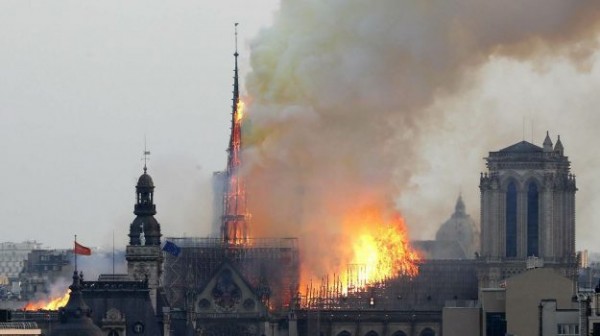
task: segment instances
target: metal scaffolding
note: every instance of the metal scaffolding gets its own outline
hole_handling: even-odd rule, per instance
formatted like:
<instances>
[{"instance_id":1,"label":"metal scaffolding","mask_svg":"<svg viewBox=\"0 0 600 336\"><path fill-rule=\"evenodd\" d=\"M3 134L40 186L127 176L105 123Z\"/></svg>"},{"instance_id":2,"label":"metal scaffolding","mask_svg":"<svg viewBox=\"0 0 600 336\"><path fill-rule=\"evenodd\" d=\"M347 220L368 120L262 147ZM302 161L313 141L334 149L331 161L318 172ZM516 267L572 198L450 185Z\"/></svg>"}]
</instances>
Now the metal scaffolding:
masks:
<instances>
[{"instance_id":1,"label":"metal scaffolding","mask_svg":"<svg viewBox=\"0 0 600 336\"><path fill-rule=\"evenodd\" d=\"M429 260L420 262L419 267L419 272L415 277L405 276L400 276L375 283L367 284L359 282L360 277L356 275L364 265L348 265L346 277L335 275L314 282L310 282L304 290L301 300L301 308L308 311L337 310L414 310L430 310L440 309L449 301L468 301L477 299L477 285L476 264L469 260Z\"/></svg>"}]
</instances>

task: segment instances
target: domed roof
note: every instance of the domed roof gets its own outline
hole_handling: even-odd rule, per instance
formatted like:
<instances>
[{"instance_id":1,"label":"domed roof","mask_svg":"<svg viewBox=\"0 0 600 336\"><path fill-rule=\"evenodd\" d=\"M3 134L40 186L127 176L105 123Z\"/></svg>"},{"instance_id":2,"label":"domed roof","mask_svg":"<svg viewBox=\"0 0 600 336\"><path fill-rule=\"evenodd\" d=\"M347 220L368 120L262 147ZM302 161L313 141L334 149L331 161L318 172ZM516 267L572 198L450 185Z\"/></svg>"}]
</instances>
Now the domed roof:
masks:
<instances>
[{"instance_id":1,"label":"domed roof","mask_svg":"<svg viewBox=\"0 0 600 336\"><path fill-rule=\"evenodd\" d=\"M473 252L477 249L478 233L476 225L474 221L466 212L464 203L460 195L455 206L455 211L452 215L439 229L436 234L436 241L455 241L459 243L464 250L466 255L470 257Z\"/></svg>"},{"instance_id":2,"label":"domed roof","mask_svg":"<svg viewBox=\"0 0 600 336\"><path fill-rule=\"evenodd\" d=\"M160 225L156 219L152 216L137 216L134 220L130 225L130 232L129 236L131 245L141 245L141 242L142 226L145 240L145 245L160 245L160 240L161 234Z\"/></svg>"},{"instance_id":3,"label":"domed roof","mask_svg":"<svg viewBox=\"0 0 600 336\"><path fill-rule=\"evenodd\" d=\"M139 188L154 188L154 184L152 179L151 176L146 173L146 171L144 171L144 172L139 178L136 186Z\"/></svg>"}]
</instances>

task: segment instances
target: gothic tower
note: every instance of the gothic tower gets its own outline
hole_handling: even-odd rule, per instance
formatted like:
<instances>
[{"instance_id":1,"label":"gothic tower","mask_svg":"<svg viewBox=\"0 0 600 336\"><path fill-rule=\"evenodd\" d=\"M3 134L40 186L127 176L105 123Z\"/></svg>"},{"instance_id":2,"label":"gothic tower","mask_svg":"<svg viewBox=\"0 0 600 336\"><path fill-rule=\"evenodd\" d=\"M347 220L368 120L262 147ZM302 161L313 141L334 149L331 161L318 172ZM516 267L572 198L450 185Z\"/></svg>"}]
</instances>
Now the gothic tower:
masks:
<instances>
[{"instance_id":1,"label":"gothic tower","mask_svg":"<svg viewBox=\"0 0 600 336\"><path fill-rule=\"evenodd\" d=\"M575 261L575 194L577 190L575 177L570 171L570 162L564 154L564 149L559 137L554 148L548 133L542 147L523 141L496 152L490 152L486 159L488 172L482 173L480 179L481 205L481 226L480 287L498 286L503 280L528 268L541 266L553 268L565 276L573 276Z\"/></svg>"},{"instance_id":2,"label":"gothic tower","mask_svg":"<svg viewBox=\"0 0 600 336\"><path fill-rule=\"evenodd\" d=\"M159 281L162 271L162 266L163 258L160 245L161 243L160 237L161 237L160 225L154 217L156 213L156 207L153 202L154 186L153 180L147 173L147 168L144 164L144 172L139 178L136 187L136 203L134 209L134 213L136 217L130 225L129 244L126 249L126 257L129 276L136 280L140 280L147 281L150 289L150 295L154 309L156 309L156 298Z\"/></svg>"}]
</instances>

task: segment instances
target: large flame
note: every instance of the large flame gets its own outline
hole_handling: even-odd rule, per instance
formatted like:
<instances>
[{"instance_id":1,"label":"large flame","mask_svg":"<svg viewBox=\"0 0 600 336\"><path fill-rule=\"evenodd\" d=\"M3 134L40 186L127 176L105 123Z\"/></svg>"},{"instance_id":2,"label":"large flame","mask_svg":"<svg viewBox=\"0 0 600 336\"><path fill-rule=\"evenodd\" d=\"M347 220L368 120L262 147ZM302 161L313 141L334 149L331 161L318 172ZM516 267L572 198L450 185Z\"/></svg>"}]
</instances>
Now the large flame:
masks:
<instances>
[{"instance_id":1,"label":"large flame","mask_svg":"<svg viewBox=\"0 0 600 336\"><path fill-rule=\"evenodd\" d=\"M415 277L418 273L419 254L409 246L408 233L403 219L397 211L386 211L376 206L372 206L349 213L341 225L344 229L344 238L341 245L349 247L344 250L338 250L338 256L332 249L332 255L328 255L328 259L335 259L340 261L337 268L329 270L333 273L327 275L314 285L310 269L303 269L302 279L301 291L307 290L303 294L310 300L309 296L328 296L333 297L366 290L371 286L376 286L383 283L387 280L399 277Z\"/></svg>"},{"instance_id":2,"label":"large flame","mask_svg":"<svg viewBox=\"0 0 600 336\"><path fill-rule=\"evenodd\" d=\"M62 296L53 298L46 300L41 300L34 302L28 302L23 309L26 310L57 310L62 307L66 305L69 299L70 293L70 289Z\"/></svg>"},{"instance_id":3,"label":"large flame","mask_svg":"<svg viewBox=\"0 0 600 336\"><path fill-rule=\"evenodd\" d=\"M355 217L348 219L350 222L349 227L358 227L361 232L353 243L353 255L350 265L361 265L355 274L358 285L367 285L377 283L398 276L415 276L418 272L417 262L419 258L416 252L411 249L408 242L408 236L403 218L396 212L392 213L389 219L385 219L380 210L372 208L364 210Z\"/></svg>"}]
</instances>

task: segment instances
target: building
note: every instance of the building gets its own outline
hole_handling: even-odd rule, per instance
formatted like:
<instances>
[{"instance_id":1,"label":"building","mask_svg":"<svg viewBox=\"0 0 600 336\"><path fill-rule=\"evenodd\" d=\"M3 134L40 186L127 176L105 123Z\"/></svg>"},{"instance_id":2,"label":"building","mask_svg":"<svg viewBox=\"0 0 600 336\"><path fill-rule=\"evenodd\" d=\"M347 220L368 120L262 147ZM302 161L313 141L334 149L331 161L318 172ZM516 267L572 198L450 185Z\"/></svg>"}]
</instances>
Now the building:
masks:
<instances>
[{"instance_id":1,"label":"building","mask_svg":"<svg viewBox=\"0 0 600 336\"><path fill-rule=\"evenodd\" d=\"M435 240L426 240L412 241L411 246L420 252L420 255L427 260L448 260L473 259L478 252L480 247L479 241L480 237L480 232L478 227L470 215L466 213L466 208L461 196L459 195L455 206L455 210L448 220L441 225L436 234Z\"/></svg>"},{"instance_id":2,"label":"building","mask_svg":"<svg viewBox=\"0 0 600 336\"><path fill-rule=\"evenodd\" d=\"M528 257L540 258L546 268L553 268L562 275L573 278L576 270L575 235L575 194L577 190L575 177L570 170L570 161L564 154L564 148L559 137L554 147L547 133L542 147L523 141L495 152L490 152L486 159L488 171L481 174L480 180L481 202L481 248L479 278L481 288L497 287L506 279L525 270Z\"/></svg>"},{"instance_id":3,"label":"building","mask_svg":"<svg viewBox=\"0 0 600 336\"><path fill-rule=\"evenodd\" d=\"M25 266L28 255L32 250L40 250L42 244L34 241L26 241L20 243L6 242L0 243L0 285L4 285L10 292L10 296L18 297L20 294L20 281L19 276Z\"/></svg>"},{"instance_id":4,"label":"building","mask_svg":"<svg viewBox=\"0 0 600 336\"><path fill-rule=\"evenodd\" d=\"M52 285L60 279L68 279L73 270L72 259L73 261L73 255L71 250L55 250L37 249L29 252L22 271L19 276L21 288L21 297L25 300L32 300L46 297L51 293Z\"/></svg>"},{"instance_id":5,"label":"building","mask_svg":"<svg viewBox=\"0 0 600 336\"><path fill-rule=\"evenodd\" d=\"M91 310L84 300L81 289L82 287L82 278L75 269L73 276L73 281L69 288L70 290L69 299L65 307L60 308L58 314L59 322L53 330L49 332L50 336L79 336L83 335L90 336L103 336L105 335L99 327L95 325L91 318Z\"/></svg>"}]
</instances>

